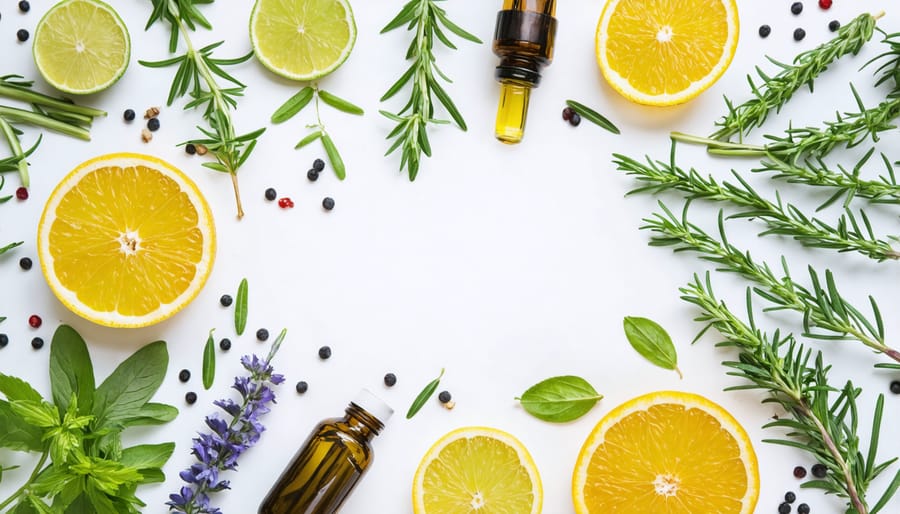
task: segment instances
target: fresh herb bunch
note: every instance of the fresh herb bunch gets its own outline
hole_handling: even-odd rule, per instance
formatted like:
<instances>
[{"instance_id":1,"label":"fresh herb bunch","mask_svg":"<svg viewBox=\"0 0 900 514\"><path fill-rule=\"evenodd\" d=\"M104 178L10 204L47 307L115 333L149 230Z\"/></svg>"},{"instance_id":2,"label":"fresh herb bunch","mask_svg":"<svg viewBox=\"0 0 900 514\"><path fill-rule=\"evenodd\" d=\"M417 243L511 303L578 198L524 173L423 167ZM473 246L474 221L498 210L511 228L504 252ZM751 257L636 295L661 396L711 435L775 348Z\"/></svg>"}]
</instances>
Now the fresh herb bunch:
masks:
<instances>
[{"instance_id":1,"label":"fresh herb bunch","mask_svg":"<svg viewBox=\"0 0 900 514\"><path fill-rule=\"evenodd\" d=\"M95 386L93 366L84 340L70 326L60 325L52 338L49 370L52 398L46 399L25 381L0 373L0 391L7 399L0 401L0 448L38 453L40 457L25 484L0 503L0 511L12 506L10 513L92 512L100 514L140 513L145 505L135 494L139 485L164 481L163 467L174 450L174 443L147 444L123 448L122 433L127 427L168 423L179 414L173 406L149 402L165 377L168 361L165 343L160 341L145 346L124 361L99 386Z\"/></svg>"},{"instance_id":2,"label":"fresh herb bunch","mask_svg":"<svg viewBox=\"0 0 900 514\"><path fill-rule=\"evenodd\" d=\"M241 404L229 398L212 402L229 416L231 420L226 420L216 414L208 415L205 421L211 432L201 434L192 441L192 453L198 460L179 475L188 484L170 496L170 510L187 514L220 514L220 509L211 505L210 494L230 488L230 480L219 480L220 472L236 469L239 457L258 442L264 428L259 418L268 412L275 399L273 387L284 382L283 375L275 374L271 363L279 349L287 331L283 329L274 342L266 359L260 359L255 355L242 357L241 363L249 375L236 377L232 386L240 395Z\"/></svg>"},{"instance_id":3,"label":"fresh herb bunch","mask_svg":"<svg viewBox=\"0 0 900 514\"><path fill-rule=\"evenodd\" d=\"M808 268L811 284L807 289L791 276L785 258L781 259L784 276L777 276L767 263L757 263L748 252L743 251L728 241L724 227L724 218L720 210L718 221L720 238L716 239L688 220L688 201L680 217L675 215L663 204L659 204L663 212L644 219L644 225L640 228L654 232L650 242L651 246L672 246L676 252L689 251L698 253L700 258L716 264L719 270L738 274L758 285L752 289L756 294L772 305L766 310L790 310L803 314L804 337L822 340L855 340L877 352L882 353L900 363L900 351L886 345L883 320L874 298L869 297L874 319L869 319L841 295L831 272L826 270L824 283L812 266ZM900 369L899 363L879 364L879 366Z\"/></svg>"},{"instance_id":4,"label":"fresh herb bunch","mask_svg":"<svg viewBox=\"0 0 900 514\"><path fill-rule=\"evenodd\" d=\"M338 150L321 119L319 101L345 113L356 115L364 115L363 109L344 99L319 88L317 84L303 88L289 99L273 113L271 119L272 123L281 123L291 118L299 112L314 99L317 123L306 126L313 131L298 142L295 148L299 149L317 140L321 141L335 174L340 180L344 180L346 176L346 168Z\"/></svg>"},{"instance_id":5,"label":"fresh herb bunch","mask_svg":"<svg viewBox=\"0 0 900 514\"><path fill-rule=\"evenodd\" d=\"M807 84L812 91L814 79L826 70L828 66L841 57L849 54L856 55L873 36L876 22L881 15L862 14L839 30L835 38L811 50L799 54L790 65L768 58L780 71L772 77L757 67L757 72L762 82L758 84L748 74L748 81L754 98L736 106L726 97L727 114L715 124L720 128L710 136L711 139L727 141L736 134L741 137L750 132L753 128L762 126L771 111L777 111L787 103L795 92Z\"/></svg>"},{"instance_id":6,"label":"fresh herb bunch","mask_svg":"<svg viewBox=\"0 0 900 514\"><path fill-rule=\"evenodd\" d=\"M153 11L145 28L159 21L168 23L170 27L169 52L176 53L180 36L187 50L183 55L162 61L139 61L143 66L158 68L178 65L167 99L167 105L172 105L176 98L189 95L191 99L185 106L185 110L201 107L209 128L197 127L204 137L182 143L206 146L217 162L204 162L203 167L230 175L234 191L238 220L244 216L238 183L237 174L251 154L265 128L238 135L232 120L232 109L237 108L237 98L242 97L246 86L226 71L223 67L244 63L252 57L252 51L243 56L230 59L213 58L212 53L223 41L198 49L193 46L189 34L199 26L212 30L211 24L199 10L197 5L210 4L215 0L152 0ZM228 83L224 86L217 82L217 77Z\"/></svg>"},{"instance_id":7,"label":"fresh herb bunch","mask_svg":"<svg viewBox=\"0 0 900 514\"><path fill-rule=\"evenodd\" d=\"M438 6L438 0L409 0L395 17L381 30L382 34L405 25L416 34L410 44L405 58L412 61L410 68L381 96L381 101L387 101L409 83L411 88L409 100L397 114L383 110L379 112L397 124L386 139L397 138L385 154L387 156L400 148L401 158L400 169L407 168L410 181L415 181L423 153L430 158L432 151L427 132L427 125L449 123L445 120L435 119L435 96L459 128L466 132L467 127L463 117L445 89L440 83L440 79L452 82L435 64L436 58L433 52L436 40L451 49L457 49L444 31L446 29L462 39L481 44L481 40L452 22L447 16L445 10Z\"/></svg>"},{"instance_id":8,"label":"fresh herb bunch","mask_svg":"<svg viewBox=\"0 0 900 514\"><path fill-rule=\"evenodd\" d=\"M777 330L770 338L755 325L751 300L751 291L747 290L747 308L749 323L745 323L732 313L724 303L715 297L708 272L704 281L696 275L690 284L680 289L683 300L698 307L702 313L694 320L706 324L697 337L697 340L712 327L725 338L716 346L733 347L739 351L738 360L722 363L732 370L727 374L745 379L751 383L728 388L731 390L758 389L769 392L769 397L764 402L780 404L790 416L768 423L764 428L775 428L787 431L787 438L771 439L766 442L797 448L811 454L830 470L825 478L804 482L803 487L816 488L848 500L847 514L876 514L882 510L900 485L900 471L872 507L867 498L868 489L874 480L898 459L894 458L882 463L876 462L884 402L880 394L873 415L873 423L867 451L861 446L858 432L859 408L855 401L862 391L848 381L841 390L831 386L828 379L829 366L824 364L821 352L817 352L814 359L812 351L797 343L791 335L782 336Z\"/></svg>"},{"instance_id":9,"label":"fresh herb bunch","mask_svg":"<svg viewBox=\"0 0 900 514\"><path fill-rule=\"evenodd\" d=\"M741 209L729 218L751 218L760 220L769 227L759 235L780 235L792 237L805 246L831 249L841 252L857 252L877 261L900 259L900 253L887 241L876 237L866 214L860 209L858 218L847 206L835 225L831 225L815 217L810 218L792 204L783 202L779 194L773 202L764 198L736 171L732 170L736 183L725 181L720 182L710 175L705 177L694 169L685 170L674 164L674 144L669 162L655 161L649 158L644 163L620 154L614 154L613 162L619 170L636 178L642 185L632 190L629 194L646 192L657 193L669 190L676 190L685 194L688 199L700 199L727 203Z\"/></svg>"},{"instance_id":10,"label":"fresh herb bunch","mask_svg":"<svg viewBox=\"0 0 900 514\"><path fill-rule=\"evenodd\" d=\"M18 75L0 75L0 97L12 99L30 105L32 110L28 110L0 104L0 132L6 140L12 153L11 158L0 160L0 172L18 170L22 186L29 187L30 182L27 157L33 153L41 141L41 136L27 151L23 149L20 138L23 132L15 127L16 123L21 123L51 130L83 140L90 140L90 128L94 117L106 116L106 111L77 105L69 101L57 99L37 92L32 89L33 83ZM15 168L9 169L11 164L15 164Z\"/></svg>"}]
</instances>

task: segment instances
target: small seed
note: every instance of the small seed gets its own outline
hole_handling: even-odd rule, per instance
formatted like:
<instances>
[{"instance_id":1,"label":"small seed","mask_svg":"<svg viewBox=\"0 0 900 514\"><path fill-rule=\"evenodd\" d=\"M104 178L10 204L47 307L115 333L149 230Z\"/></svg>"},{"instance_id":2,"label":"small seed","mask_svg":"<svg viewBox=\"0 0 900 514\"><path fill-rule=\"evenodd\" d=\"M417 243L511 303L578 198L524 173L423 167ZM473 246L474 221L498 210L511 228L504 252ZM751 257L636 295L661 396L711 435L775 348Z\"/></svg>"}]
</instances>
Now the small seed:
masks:
<instances>
[{"instance_id":1,"label":"small seed","mask_svg":"<svg viewBox=\"0 0 900 514\"><path fill-rule=\"evenodd\" d=\"M160 109L157 107L149 107L145 112L144 117L145 119L149 119L156 118L160 113Z\"/></svg>"},{"instance_id":2,"label":"small seed","mask_svg":"<svg viewBox=\"0 0 900 514\"><path fill-rule=\"evenodd\" d=\"M29 36L29 32L27 30L23 29L19 29L16 34L17 38L20 42L24 42L28 40Z\"/></svg>"},{"instance_id":3,"label":"small seed","mask_svg":"<svg viewBox=\"0 0 900 514\"><path fill-rule=\"evenodd\" d=\"M189 143L185 145L185 152L190 155L192 155L196 154L197 150L195 145L191 143Z\"/></svg>"},{"instance_id":4,"label":"small seed","mask_svg":"<svg viewBox=\"0 0 900 514\"><path fill-rule=\"evenodd\" d=\"M196 403L197 399L197 395L196 393L191 391L191 392L186 393L185 398L186 403L190 405Z\"/></svg>"},{"instance_id":5,"label":"small seed","mask_svg":"<svg viewBox=\"0 0 900 514\"><path fill-rule=\"evenodd\" d=\"M229 307L233 302L233 298L228 294L223 294L220 298L219 303L224 307Z\"/></svg>"},{"instance_id":6,"label":"small seed","mask_svg":"<svg viewBox=\"0 0 900 514\"><path fill-rule=\"evenodd\" d=\"M562 111L562 119L566 121L569 121L574 113L575 113L573 109L570 107L565 107Z\"/></svg>"},{"instance_id":7,"label":"small seed","mask_svg":"<svg viewBox=\"0 0 900 514\"><path fill-rule=\"evenodd\" d=\"M31 342L31 347L32 345L33 349L37 350L41 349L44 345L44 340L40 337L34 337Z\"/></svg>"},{"instance_id":8,"label":"small seed","mask_svg":"<svg viewBox=\"0 0 900 514\"><path fill-rule=\"evenodd\" d=\"M455 407L456 403L456 402L451 400L443 404L443 405L447 410L451 410Z\"/></svg>"},{"instance_id":9,"label":"small seed","mask_svg":"<svg viewBox=\"0 0 900 514\"><path fill-rule=\"evenodd\" d=\"M191 372L187 369L182 369L179 373L178 377L180 382L185 383L189 381L191 377Z\"/></svg>"},{"instance_id":10,"label":"small seed","mask_svg":"<svg viewBox=\"0 0 900 514\"><path fill-rule=\"evenodd\" d=\"M803 6L802 2L794 2L791 6L790 10L794 15L798 15L802 12L803 8Z\"/></svg>"},{"instance_id":11,"label":"small seed","mask_svg":"<svg viewBox=\"0 0 900 514\"><path fill-rule=\"evenodd\" d=\"M200 156L207 154L208 150L206 146L201 144L196 144L196 149L197 155L202 155Z\"/></svg>"},{"instance_id":12,"label":"small seed","mask_svg":"<svg viewBox=\"0 0 900 514\"><path fill-rule=\"evenodd\" d=\"M319 172L314 169L310 168L307 173L307 177L309 181L314 182L318 180L319 176Z\"/></svg>"},{"instance_id":13,"label":"small seed","mask_svg":"<svg viewBox=\"0 0 900 514\"><path fill-rule=\"evenodd\" d=\"M761 38L767 38L771 33L771 27L768 25L763 25L759 26L758 33Z\"/></svg>"},{"instance_id":14,"label":"small seed","mask_svg":"<svg viewBox=\"0 0 900 514\"><path fill-rule=\"evenodd\" d=\"M890 383L890 391L894 394L900 394L900 380L895 380Z\"/></svg>"},{"instance_id":15,"label":"small seed","mask_svg":"<svg viewBox=\"0 0 900 514\"><path fill-rule=\"evenodd\" d=\"M308 383L304 381L298 381L295 387L296 392L299 394L303 394L307 392L308 390Z\"/></svg>"},{"instance_id":16,"label":"small seed","mask_svg":"<svg viewBox=\"0 0 900 514\"><path fill-rule=\"evenodd\" d=\"M330 211L334 208L335 204L335 201L330 197L325 197L322 202L322 205L325 210Z\"/></svg>"},{"instance_id":17,"label":"small seed","mask_svg":"<svg viewBox=\"0 0 900 514\"><path fill-rule=\"evenodd\" d=\"M788 491L790 492L786 492L784 498L786 503L794 503L795 500L796 502L796 495L794 492Z\"/></svg>"},{"instance_id":18,"label":"small seed","mask_svg":"<svg viewBox=\"0 0 900 514\"><path fill-rule=\"evenodd\" d=\"M223 338L219 343L219 346L222 351L229 351L231 348L232 344L231 340L227 338Z\"/></svg>"},{"instance_id":19,"label":"small seed","mask_svg":"<svg viewBox=\"0 0 900 514\"><path fill-rule=\"evenodd\" d=\"M384 377L384 384L388 387L393 387L397 382L397 378L395 374L393 373L387 373Z\"/></svg>"},{"instance_id":20,"label":"small seed","mask_svg":"<svg viewBox=\"0 0 900 514\"><path fill-rule=\"evenodd\" d=\"M8 335L4 333L0 333L0 348L6 347L8 345L9 341Z\"/></svg>"},{"instance_id":21,"label":"small seed","mask_svg":"<svg viewBox=\"0 0 900 514\"><path fill-rule=\"evenodd\" d=\"M273 201L277 198L277 191L273 188L267 188L264 193L264 196L266 200Z\"/></svg>"},{"instance_id":22,"label":"small seed","mask_svg":"<svg viewBox=\"0 0 900 514\"><path fill-rule=\"evenodd\" d=\"M129 122L134 120L136 116L135 110L131 109L126 109L123 114L123 116L124 120Z\"/></svg>"},{"instance_id":23,"label":"small seed","mask_svg":"<svg viewBox=\"0 0 900 514\"><path fill-rule=\"evenodd\" d=\"M807 470L802 466L796 466L793 471L793 476L796 478L800 479L805 478L807 474Z\"/></svg>"},{"instance_id":24,"label":"small seed","mask_svg":"<svg viewBox=\"0 0 900 514\"><path fill-rule=\"evenodd\" d=\"M29 316L28 321L29 326L33 328L38 328L42 325L42 321L41 317L35 314Z\"/></svg>"},{"instance_id":25,"label":"small seed","mask_svg":"<svg viewBox=\"0 0 900 514\"><path fill-rule=\"evenodd\" d=\"M33 265L33 264L32 260L28 257L23 257L19 260L19 264L21 269L26 271L31 269Z\"/></svg>"},{"instance_id":26,"label":"small seed","mask_svg":"<svg viewBox=\"0 0 900 514\"><path fill-rule=\"evenodd\" d=\"M325 164L323 160L319 158L318 158L313 161L312 167L315 171L320 172L324 169Z\"/></svg>"},{"instance_id":27,"label":"small seed","mask_svg":"<svg viewBox=\"0 0 900 514\"><path fill-rule=\"evenodd\" d=\"M818 4L821 9L826 10L830 9L832 5L832 0L819 0Z\"/></svg>"},{"instance_id":28,"label":"small seed","mask_svg":"<svg viewBox=\"0 0 900 514\"><path fill-rule=\"evenodd\" d=\"M147 128L151 131L157 131L160 127L160 122L158 118L152 118L148 120L147 124Z\"/></svg>"},{"instance_id":29,"label":"small seed","mask_svg":"<svg viewBox=\"0 0 900 514\"><path fill-rule=\"evenodd\" d=\"M781 514L788 514L790 513L792 509L790 504L785 502L782 502L778 507L778 513Z\"/></svg>"},{"instance_id":30,"label":"small seed","mask_svg":"<svg viewBox=\"0 0 900 514\"><path fill-rule=\"evenodd\" d=\"M30 3L26 0L22 0L18 3L18 7L21 12L26 13L30 11Z\"/></svg>"},{"instance_id":31,"label":"small seed","mask_svg":"<svg viewBox=\"0 0 900 514\"><path fill-rule=\"evenodd\" d=\"M797 41L800 41L804 39L806 35L806 34L805 30L801 28L796 28L793 34L793 38Z\"/></svg>"},{"instance_id":32,"label":"small seed","mask_svg":"<svg viewBox=\"0 0 900 514\"><path fill-rule=\"evenodd\" d=\"M812 475L817 478L826 478L828 471L826 466L820 463L816 463L818 464L813 465L811 469Z\"/></svg>"},{"instance_id":33,"label":"small seed","mask_svg":"<svg viewBox=\"0 0 900 514\"><path fill-rule=\"evenodd\" d=\"M262 341L260 342L265 341L269 338L269 334L268 330L264 328L261 328L257 330L256 335L257 340Z\"/></svg>"},{"instance_id":34,"label":"small seed","mask_svg":"<svg viewBox=\"0 0 900 514\"><path fill-rule=\"evenodd\" d=\"M445 404L451 401L452 397L451 393L450 392L445 390L445 391L440 392L438 398L440 402Z\"/></svg>"},{"instance_id":35,"label":"small seed","mask_svg":"<svg viewBox=\"0 0 900 514\"><path fill-rule=\"evenodd\" d=\"M833 21L829 22L828 27L831 32L835 32L839 30L841 26L841 23L837 20L831 20Z\"/></svg>"},{"instance_id":36,"label":"small seed","mask_svg":"<svg viewBox=\"0 0 900 514\"><path fill-rule=\"evenodd\" d=\"M146 128L143 128L141 132L141 137L143 142L147 143L151 141L153 137L153 135L151 131Z\"/></svg>"},{"instance_id":37,"label":"small seed","mask_svg":"<svg viewBox=\"0 0 900 514\"><path fill-rule=\"evenodd\" d=\"M29 196L28 189L23 186L16 188L16 190L15 195L18 200L27 200Z\"/></svg>"},{"instance_id":38,"label":"small seed","mask_svg":"<svg viewBox=\"0 0 900 514\"><path fill-rule=\"evenodd\" d=\"M580 125L581 121L581 117L577 112L573 112L570 119L569 118L569 123L571 126L576 127Z\"/></svg>"},{"instance_id":39,"label":"small seed","mask_svg":"<svg viewBox=\"0 0 900 514\"><path fill-rule=\"evenodd\" d=\"M810 508L807 504L803 503L802 503L798 506L797 510L798 514L809 514L810 512Z\"/></svg>"},{"instance_id":40,"label":"small seed","mask_svg":"<svg viewBox=\"0 0 900 514\"><path fill-rule=\"evenodd\" d=\"M332 351L330 347L328 346L322 346L318 351L318 355L320 359L325 360L329 359L332 355Z\"/></svg>"}]
</instances>

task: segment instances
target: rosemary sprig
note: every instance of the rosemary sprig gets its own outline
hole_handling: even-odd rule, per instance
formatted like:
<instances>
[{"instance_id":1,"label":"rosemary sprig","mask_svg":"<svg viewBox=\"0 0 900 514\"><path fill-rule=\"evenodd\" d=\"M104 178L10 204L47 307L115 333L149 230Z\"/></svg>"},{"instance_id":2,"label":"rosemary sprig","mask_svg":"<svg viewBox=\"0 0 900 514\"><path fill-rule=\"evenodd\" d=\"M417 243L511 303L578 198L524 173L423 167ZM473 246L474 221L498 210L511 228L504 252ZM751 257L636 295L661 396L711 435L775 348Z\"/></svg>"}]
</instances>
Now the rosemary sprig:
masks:
<instances>
[{"instance_id":1,"label":"rosemary sprig","mask_svg":"<svg viewBox=\"0 0 900 514\"><path fill-rule=\"evenodd\" d=\"M90 127L94 117L106 116L106 111L77 105L68 101L57 99L37 92L32 89L33 83L18 75L0 76L0 97L7 98L29 104L33 110L28 110L0 104L0 132L6 140L15 163L14 169L19 172L21 182L24 187L28 187L30 183L28 164L26 158L34 152L41 141L41 137L27 150L23 149L19 138L23 133L13 125L20 123L51 130L83 140L90 140ZM13 171L4 166L0 166L0 172Z\"/></svg>"},{"instance_id":2,"label":"rosemary sprig","mask_svg":"<svg viewBox=\"0 0 900 514\"><path fill-rule=\"evenodd\" d=\"M320 101L336 109L349 114L358 115L364 115L364 110L351 102L319 88L318 84L303 88L289 99L273 113L271 119L272 123L280 123L288 120L298 113L314 99L315 103L316 123L307 125L312 131L298 142L295 148L299 149L317 140L321 141L336 176L341 180L346 179L346 167L337 148L322 121L320 113Z\"/></svg>"},{"instance_id":3,"label":"rosemary sprig","mask_svg":"<svg viewBox=\"0 0 900 514\"><path fill-rule=\"evenodd\" d=\"M870 508L867 496L869 485L898 459L894 458L884 462L876 463L884 403L884 397L880 394L873 414L872 430L864 457L858 432L859 410L855 400L862 391L849 382L839 390L830 385L828 379L829 366L824 364L821 352L817 352L813 360L811 351L798 344L790 334L782 337L777 330L770 338L755 325L751 300L751 291L747 290L747 310L749 323L745 323L732 313L725 303L716 299L708 273L703 281L696 274L691 283L680 289L682 299L698 307L702 313L694 320L705 324L697 339L710 328L716 329L725 339L716 346L735 347L739 352L738 360L722 363L733 370L727 374L746 379L750 384L735 386L728 390L759 389L769 392L770 397L763 402L774 402L782 406L790 416L769 423L763 427L787 430L787 438L771 439L766 442L797 448L810 453L830 470L825 478L807 482L802 486L820 489L848 500L847 514L877 514L887 503L900 485L900 471L896 474L877 502Z\"/></svg>"},{"instance_id":4,"label":"rosemary sprig","mask_svg":"<svg viewBox=\"0 0 900 514\"><path fill-rule=\"evenodd\" d=\"M632 194L646 192L656 193L668 190L676 190L686 194L688 199L702 199L719 202L726 202L741 209L728 218L749 218L758 219L769 227L759 235L781 235L791 237L805 246L832 249L841 252L857 252L877 261L900 259L900 253L888 242L875 236L869 220L864 211L859 210L859 219L847 206L835 225L831 225L815 217L810 218L792 204L783 202L777 192L774 202L764 198L739 174L732 170L736 183L725 181L719 182L711 176L704 177L693 168L687 171L674 164L674 145L671 162L653 161L648 158L646 164L620 154L614 154L613 162L619 170L636 178L642 185L628 193Z\"/></svg>"},{"instance_id":5,"label":"rosemary sprig","mask_svg":"<svg viewBox=\"0 0 900 514\"><path fill-rule=\"evenodd\" d=\"M232 120L232 109L237 108L237 98L242 96L246 86L224 70L225 66L241 64L252 57L252 51L243 56L230 59L212 58L212 52L224 42L215 43L199 49L194 48L188 32L197 30L197 26L212 30L211 24L199 10L197 5L210 4L215 0L152 0L153 9L146 28L159 21L167 22L170 28L169 53L176 53L180 37L186 48L185 54L170 59L159 61L138 61L144 66L158 68L178 65L168 96L167 105L172 105L175 99L187 95L192 98L183 108L188 109L202 107L208 128L198 127L203 137L183 142L205 146L217 161L203 163L204 167L230 175L234 191L238 220L244 216L237 177L238 171L250 156L265 128L238 135ZM227 86L217 83L217 77L225 81Z\"/></svg>"},{"instance_id":6,"label":"rosemary sprig","mask_svg":"<svg viewBox=\"0 0 900 514\"><path fill-rule=\"evenodd\" d=\"M757 67L757 72L762 83L758 84L748 75L748 82L754 98L736 106L727 98L725 99L728 112L716 125L720 128L709 137L716 140L727 141L736 134L741 137L763 124L772 110L779 111L798 89L807 84L812 91L814 79L827 69L829 65L841 57L850 54L856 55L872 37L877 19L883 15L862 14L839 30L835 38L811 50L799 54L791 64L781 63L771 58L767 59L781 70L776 75L770 76Z\"/></svg>"},{"instance_id":7,"label":"rosemary sprig","mask_svg":"<svg viewBox=\"0 0 900 514\"><path fill-rule=\"evenodd\" d=\"M689 221L687 215L690 202L688 200L680 217L675 215L660 201L659 205L663 212L643 220L645 224L641 228L654 233L649 244L653 246L672 246L676 252L689 251L698 253L700 258L716 264L719 271L735 273L755 283L754 292L772 305L767 310L789 310L803 314L803 335L810 338L829 341L855 340L877 352L883 354L900 363L900 352L886 344L883 320L874 298L869 297L874 319L870 320L857 308L848 302L840 293L831 271L826 269L824 283L812 266L808 268L811 284L809 288L803 286L791 276L786 260L782 257L783 276L777 276L767 264L755 262L749 251L742 251L728 241L724 227L724 217L720 210L718 221L719 239L711 236ZM900 369L900 364L889 363L879 366Z\"/></svg>"},{"instance_id":8,"label":"rosemary sprig","mask_svg":"<svg viewBox=\"0 0 900 514\"><path fill-rule=\"evenodd\" d=\"M426 128L430 124L441 124L450 122L435 118L435 96L460 129L466 132L467 126L461 114L438 78L452 82L436 65L434 51L435 39L452 50L457 48L443 30L449 31L463 39L480 44L481 40L452 22L447 16L445 10L437 5L438 0L409 0L395 17L381 30L382 34L405 25L416 34L410 44L405 58L412 61L410 67L382 96L381 101L387 101L409 83L411 88L409 101L395 114L382 109L380 113L398 124L388 135L387 139L397 138L384 155L388 155L402 147L400 169L407 168L410 181L414 181L418 173L422 153L430 157L432 152Z\"/></svg>"}]
</instances>

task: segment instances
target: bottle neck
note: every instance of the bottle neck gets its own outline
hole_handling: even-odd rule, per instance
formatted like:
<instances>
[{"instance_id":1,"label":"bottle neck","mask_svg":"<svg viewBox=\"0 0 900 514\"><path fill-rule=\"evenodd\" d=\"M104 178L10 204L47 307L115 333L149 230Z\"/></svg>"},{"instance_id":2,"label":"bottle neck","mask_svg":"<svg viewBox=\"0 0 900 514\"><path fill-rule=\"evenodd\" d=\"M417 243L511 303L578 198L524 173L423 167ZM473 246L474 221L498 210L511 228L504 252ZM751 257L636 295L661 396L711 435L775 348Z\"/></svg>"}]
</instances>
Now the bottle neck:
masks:
<instances>
[{"instance_id":1,"label":"bottle neck","mask_svg":"<svg viewBox=\"0 0 900 514\"><path fill-rule=\"evenodd\" d=\"M383 430L384 424L370 413L352 402L346 409L345 421L351 430L365 440L370 441Z\"/></svg>"}]
</instances>

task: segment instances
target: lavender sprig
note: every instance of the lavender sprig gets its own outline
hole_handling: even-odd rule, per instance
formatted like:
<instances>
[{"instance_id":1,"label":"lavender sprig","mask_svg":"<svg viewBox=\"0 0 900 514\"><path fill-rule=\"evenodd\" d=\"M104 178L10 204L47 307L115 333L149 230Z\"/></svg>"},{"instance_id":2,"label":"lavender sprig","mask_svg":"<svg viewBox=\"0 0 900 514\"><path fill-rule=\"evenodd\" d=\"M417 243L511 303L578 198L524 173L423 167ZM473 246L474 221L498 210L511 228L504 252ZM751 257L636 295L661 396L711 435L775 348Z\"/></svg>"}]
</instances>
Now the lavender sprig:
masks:
<instances>
[{"instance_id":1,"label":"lavender sprig","mask_svg":"<svg viewBox=\"0 0 900 514\"><path fill-rule=\"evenodd\" d=\"M265 428L259 418L270 411L270 405L276 402L273 387L284 382L284 376L275 373L271 363L286 334L287 329L283 329L274 343L267 357L261 360L257 355L243 356L241 362L249 375L236 377L232 387L240 394L241 400L240 404L229 398L218 400L213 403L224 411L232 419L228 421L215 413L207 416L205 422L211 431L194 437L191 452L198 461L180 473L180 477L187 483L176 493L170 495L170 501L166 502L171 511L189 514L221 514L221 510L211 505L210 494L230 488L230 481L220 479L221 472L236 469L239 457L257 443Z\"/></svg>"}]
</instances>

